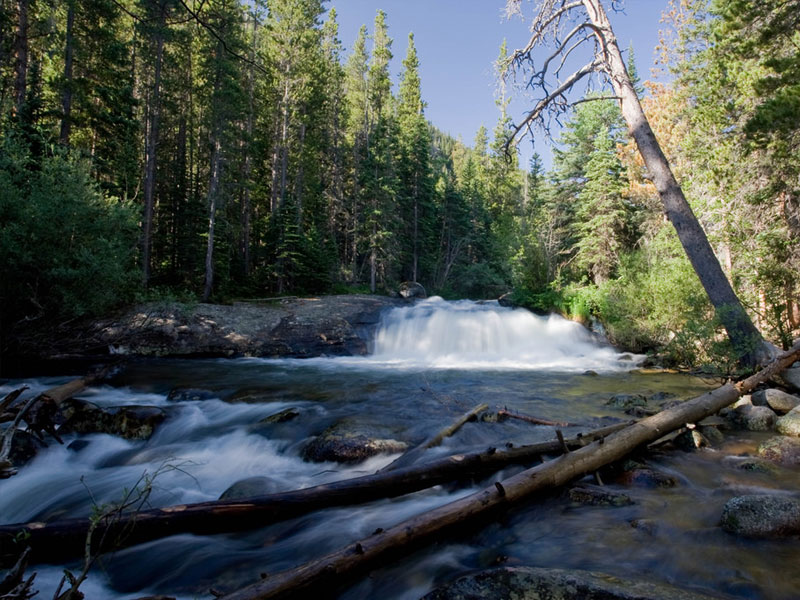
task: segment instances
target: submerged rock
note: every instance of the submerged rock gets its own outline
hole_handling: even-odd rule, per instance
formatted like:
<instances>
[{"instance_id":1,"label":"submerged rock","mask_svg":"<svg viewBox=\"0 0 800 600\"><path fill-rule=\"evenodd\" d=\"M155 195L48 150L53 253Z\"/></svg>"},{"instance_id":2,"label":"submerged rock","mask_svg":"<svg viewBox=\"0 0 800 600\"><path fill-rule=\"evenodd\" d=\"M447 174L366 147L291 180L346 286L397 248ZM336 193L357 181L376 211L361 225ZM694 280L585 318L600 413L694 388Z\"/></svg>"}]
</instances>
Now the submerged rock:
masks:
<instances>
[{"instance_id":1,"label":"submerged rock","mask_svg":"<svg viewBox=\"0 0 800 600\"><path fill-rule=\"evenodd\" d=\"M168 393L167 400L173 402L179 402L200 401L214 399L219 397L217 394L208 390L189 388L175 388Z\"/></svg>"},{"instance_id":2,"label":"submerged rock","mask_svg":"<svg viewBox=\"0 0 800 600\"><path fill-rule=\"evenodd\" d=\"M647 405L647 398L641 394L616 394L607 401L606 400L605 405L617 408L629 409L633 407L643 407Z\"/></svg>"},{"instance_id":3,"label":"submerged rock","mask_svg":"<svg viewBox=\"0 0 800 600\"><path fill-rule=\"evenodd\" d=\"M633 468L633 469L625 471L618 476L617 482L626 485L641 487L656 488L666 488L673 487L677 484L677 480L671 476L656 470L648 468Z\"/></svg>"},{"instance_id":4,"label":"submerged rock","mask_svg":"<svg viewBox=\"0 0 800 600\"><path fill-rule=\"evenodd\" d=\"M759 456L776 463L786 466L800 466L800 439L792 437L776 436L764 442L759 446L757 451Z\"/></svg>"},{"instance_id":5,"label":"submerged rock","mask_svg":"<svg viewBox=\"0 0 800 600\"><path fill-rule=\"evenodd\" d=\"M636 579L622 578L599 572L528 567L504 567L480 572L462 577L425 595L421 600L630 600L708 600L712 597L685 590L665 584Z\"/></svg>"},{"instance_id":6,"label":"submerged rock","mask_svg":"<svg viewBox=\"0 0 800 600\"><path fill-rule=\"evenodd\" d=\"M357 462L378 454L391 454L405 451L409 447L405 442L390 438L380 437L390 432L344 420L330 427L324 431L303 448L302 455L305 460L313 462L339 462L346 463Z\"/></svg>"},{"instance_id":7,"label":"submerged rock","mask_svg":"<svg viewBox=\"0 0 800 600\"><path fill-rule=\"evenodd\" d=\"M47 446L32 434L26 431L18 429L14 434L12 441L8 458L14 467L20 467L35 457L39 450Z\"/></svg>"},{"instance_id":8,"label":"submerged rock","mask_svg":"<svg viewBox=\"0 0 800 600\"><path fill-rule=\"evenodd\" d=\"M777 389L768 389L755 392L751 396L753 405L758 406L767 406L777 413L782 414L787 413L796 407L800 405L800 398Z\"/></svg>"},{"instance_id":9,"label":"submerged rock","mask_svg":"<svg viewBox=\"0 0 800 600\"><path fill-rule=\"evenodd\" d=\"M768 537L792 535L800 532L800 498L782 495L748 495L733 497L725 504L720 522L721 527L726 531L739 535L750 537Z\"/></svg>"},{"instance_id":10,"label":"submerged rock","mask_svg":"<svg viewBox=\"0 0 800 600\"><path fill-rule=\"evenodd\" d=\"M259 424L275 424L284 423L292 420L299 416L300 412L295 408L287 408L283 410L264 418L259 421Z\"/></svg>"},{"instance_id":11,"label":"submerged rock","mask_svg":"<svg viewBox=\"0 0 800 600\"><path fill-rule=\"evenodd\" d=\"M163 409L153 406L123 406L102 408L92 403L77 399L69 399L62 404L61 409L67 420L58 431L81 433L103 433L120 436L129 439L145 440L151 437L155 429L166 417L166 413Z\"/></svg>"},{"instance_id":12,"label":"submerged rock","mask_svg":"<svg viewBox=\"0 0 800 600\"><path fill-rule=\"evenodd\" d=\"M255 476L237 481L224 491L218 500L235 500L259 496L269 494L274 492L278 489L276 483L268 477L262 476Z\"/></svg>"},{"instance_id":13,"label":"submerged rock","mask_svg":"<svg viewBox=\"0 0 800 600\"><path fill-rule=\"evenodd\" d=\"M633 500L626 494L599 487L586 485L570 488L568 493L569 499L574 503L585 505L600 506L611 506L615 507L626 506L634 504Z\"/></svg>"}]
</instances>

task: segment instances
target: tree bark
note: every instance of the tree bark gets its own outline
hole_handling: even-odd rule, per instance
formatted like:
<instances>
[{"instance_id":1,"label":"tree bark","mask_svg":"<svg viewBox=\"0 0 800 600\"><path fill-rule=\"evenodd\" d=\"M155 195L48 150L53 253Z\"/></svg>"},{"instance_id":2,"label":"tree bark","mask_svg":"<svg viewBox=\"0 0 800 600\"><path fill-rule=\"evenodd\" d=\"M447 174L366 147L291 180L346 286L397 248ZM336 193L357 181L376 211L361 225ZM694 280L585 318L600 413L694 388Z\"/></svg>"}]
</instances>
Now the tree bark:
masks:
<instances>
[{"instance_id":1,"label":"tree bark","mask_svg":"<svg viewBox=\"0 0 800 600\"><path fill-rule=\"evenodd\" d=\"M64 81L62 93L62 117L60 131L60 143L68 148L71 129L71 120L73 73L74 41L73 37L74 33L75 0L69 0L68 5L65 41L65 50Z\"/></svg>"},{"instance_id":2,"label":"tree bark","mask_svg":"<svg viewBox=\"0 0 800 600\"><path fill-rule=\"evenodd\" d=\"M545 454L562 452L562 443L556 440L509 449L491 449L481 452L455 455L437 459L426 463L303 489L250 498L189 504L124 514L120 518L99 524L95 529L94 539L114 540L113 547L96 548L95 552L113 550L180 533L211 534L254 528L329 507L363 503L383 498L399 496L458 479L488 474L512 464L529 462ZM86 536L90 526L90 519L66 519L49 523L34 522L0 526L0 564L7 562L20 552L15 540L22 530L28 533L25 542L33 551L32 559L36 561L61 561L78 557L84 552ZM588 432L566 441L569 447L577 449L629 425L624 423ZM118 534L123 531L128 534L122 540Z\"/></svg>"},{"instance_id":3,"label":"tree bark","mask_svg":"<svg viewBox=\"0 0 800 600\"><path fill-rule=\"evenodd\" d=\"M606 465L622 458L640 446L652 442L687 423L697 422L731 404L742 394L751 391L759 384L792 363L800 354L800 343L767 367L746 380L735 385L728 383L713 391L635 423L617 433L553 460L529 469L478 492L402 522L384 531L379 531L328 555L295 568L272 575L256 583L224 596L224 600L263 600L275 598L298 597L298 593L323 585L330 589L345 577L375 566L384 558L440 537L442 533L492 515L516 503L562 486L579 477L593 472Z\"/></svg>"},{"instance_id":4,"label":"tree bark","mask_svg":"<svg viewBox=\"0 0 800 600\"><path fill-rule=\"evenodd\" d=\"M15 52L15 75L14 96L16 112L18 118L22 116L27 92L28 54L29 49L28 30L29 23L28 18L29 0L17 0L17 6L18 16L17 29L14 46Z\"/></svg>"},{"instance_id":5,"label":"tree bark","mask_svg":"<svg viewBox=\"0 0 800 600\"><path fill-rule=\"evenodd\" d=\"M149 114L147 132L144 183L144 203L142 231L142 270L143 286L148 287L151 273L152 227L153 229L155 188L157 171L157 149L159 140L161 75L163 62L164 38L164 31L166 16L166 3L160 3L154 42L155 48L155 60L152 91L150 99Z\"/></svg>"},{"instance_id":6,"label":"tree bark","mask_svg":"<svg viewBox=\"0 0 800 600\"><path fill-rule=\"evenodd\" d=\"M656 139L642 108L627 71L611 26L600 0L581 0L594 27L594 33L603 52L603 57L610 80L619 100L623 117L656 186L666 214L676 231L680 241L714 308L717 316L725 328L741 363L752 366L765 359L765 347L761 334L753 324L724 273L703 229L688 203Z\"/></svg>"}]
</instances>

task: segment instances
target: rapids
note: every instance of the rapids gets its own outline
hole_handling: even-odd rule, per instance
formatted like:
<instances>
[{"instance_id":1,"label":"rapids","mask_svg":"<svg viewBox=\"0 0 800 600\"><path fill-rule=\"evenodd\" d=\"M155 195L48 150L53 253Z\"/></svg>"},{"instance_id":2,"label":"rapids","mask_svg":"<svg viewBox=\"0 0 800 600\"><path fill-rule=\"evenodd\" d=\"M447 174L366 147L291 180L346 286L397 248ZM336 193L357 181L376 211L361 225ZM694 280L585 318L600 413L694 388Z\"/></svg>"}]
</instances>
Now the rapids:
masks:
<instances>
[{"instance_id":1,"label":"rapids","mask_svg":"<svg viewBox=\"0 0 800 600\"><path fill-rule=\"evenodd\" d=\"M133 442L102 434L67 436L63 446L53 442L13 478L0 481L0 521L6 523L90 515L93 505L114 502L147 475L157 474L149 501L152 506L214 500L236 481L253 476L266 476L273 492L305 487L374 472L397 456L377 456L355 465L303 462L301 448L327 427L343 420L390 430L395 438L418 442L480 402L592 428L626 415L604 404L614 393L669 394L685 399L709 388L713 383L684 375L635 372L636 357L624 356L576 324L557 317L539 317L525 311L463 301L451 303L435 298L386 313L368 357L296 360L235 359L185 360L132 360L113 378L79 396L102 406L133 404L163 407L169 416L150 440ZM384 566L335 594L346 599L412 600L462 573L499 564L591 569L622 577L648 577L734 598L797 598L800 551L796 542L736 540L716 527L723 503L739 490L775 487L774 477L731 469L723 459L726 454L752 451L762 434L729 435L724 447L710 451L659 455L651 459L655 467L675 477L680 484L670 489L623 489L637 503L621 508L574 506L561 495L516 508L495 524L466 530L459 536ZM355 507L329 509L252 531L204 537L183 534L116 552L95 568L82 588L88 598L132 599L148 594L163 594L185 599L209 597L208 588L231 590L256 580L260 573L286 569L469 493L516 470L510 469L492 479L436 488ZM520 444L553 439L554 429L510 420L502 423L469 423L430 454L447 454L511 442ZM0 381L0 396L24 384L31 386L25 397L71 379L71 375ZM63 566L35 565L41 597L51 597ZM175 389L204 390L203 399L176 401L167 397ZM292 407L301 415L285 423L267 424L265 418ZM799 473L786 471L780 485L788 489L800 487ZM567 426L566 436L579 431Z\"/></svg>"}]
</instances>

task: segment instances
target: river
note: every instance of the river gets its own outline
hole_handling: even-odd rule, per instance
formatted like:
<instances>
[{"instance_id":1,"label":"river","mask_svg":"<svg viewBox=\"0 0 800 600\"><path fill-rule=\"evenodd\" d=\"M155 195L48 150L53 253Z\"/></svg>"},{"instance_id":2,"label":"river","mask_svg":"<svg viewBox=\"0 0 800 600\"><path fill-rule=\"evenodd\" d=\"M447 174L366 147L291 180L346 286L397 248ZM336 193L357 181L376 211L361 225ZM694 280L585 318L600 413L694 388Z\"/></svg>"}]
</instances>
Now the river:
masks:
<instances>
[{"instance_id":1,"label":"river","mask_svg":"<svg viewBox=\"0 0 800 600\"><path fill-rule=\"evenodd\" d=\"M573 322L485 304L432 299L385 314L368 357L269 360L252 358L195 360L134 360L110 379L79 396L101 406L144 405L163 407L169 416L149 441L131 441L99 434L66 437L64 446L53 443L13 477L0 482L0 521L7 523L90 515L93 506L117 501L146 474L156 474L149 503L154 506L215 500L237 480L261 475L271 491L291 490L370 473L392 461L397 455L378 455L358 464L306 463L300 454L307 443L326 428L341 421L377 428L413 445L481 402L544 418L577 424L563 429L566 435L628 417L604 402L617 393L668 394L684 400L710 388L714 383L686 375L635 370L637 357L619 353ZM724 502L744 489L799 488L799 473L787 471L780 483L772 476L734 469L729 456L752 451L765 434L729 434L721 447L691 453L673 452L650 456L649 465L675 478L676 487L651 489L610 485L609 489L626 492L635 504L616 508L575 505L560 494L512 510L499 522L476 528L400 559L335 592L345 599L412 600L459 575L498 564L590 569L621 577L644 577L726 597L785 599L798 597L800 548L795 541L740 541L716 527ZM96 567L82 587L88 598L132 599L147 594L167 594L183 599L209 597L208 588L228 591L254 581L260 574L287 569L486 486L494 479L441 487L354 507L329 509L253 531L211 536L179 535L116 552ZM512 443L521 444L554 439L554 429L509 419L501 423L471 422L429 454L434 456ZM0 381L0 396L26 383L33 395L71 377L44 377ZM40 597L51 597L63 567L36 565ZM263 420L289 407L300 415L281 424ZM203 390L202 399L175 400L174 390Z\"/></svg>"}]
</instances>

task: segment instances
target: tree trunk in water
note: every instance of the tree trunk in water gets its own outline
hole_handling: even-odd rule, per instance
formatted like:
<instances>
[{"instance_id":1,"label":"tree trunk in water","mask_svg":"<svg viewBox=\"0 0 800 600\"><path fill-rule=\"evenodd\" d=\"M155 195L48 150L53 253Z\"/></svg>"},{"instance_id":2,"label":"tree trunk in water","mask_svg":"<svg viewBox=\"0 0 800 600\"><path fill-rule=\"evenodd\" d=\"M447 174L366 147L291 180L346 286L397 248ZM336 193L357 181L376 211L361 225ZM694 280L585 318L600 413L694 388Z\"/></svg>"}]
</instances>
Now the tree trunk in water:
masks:
<instances>
[{"instance_id":1,"label":"tree trunk in water","mask_svg":"<svg viewBox=\"0 0 800 600\"><path fill-rule=\"evenodd\" d=\"M69 146L69 142L71 127L71 116L73 73L73 60L74 50L73 35L75 12L75 0L69 0L68 5L65 44L64 82L62 93L62 117L60 131L60 143L64 146Z\"/></svg>"},{"instance_id":2,"label":"tree trunk in water","mask_svg":"<svg viewBox=\"0 0 800 600\"><path fill-rule=\"evenodd\" d=\"M162 29L165 25L165 10L163 4L159 16L158 30L155 36L155 61L152 93L150 101L149 119L147 131L144 186L144 202L142 232L142 273L143 285L147 288L151 275L151 264L152 234L154 214L154 202L157 168L157 150L159 134L160 108L160 88L163 59L164 34Z\"/></svg>"},{"instance_id":3,"label":"tree trunk in water","mask_svg":"<svg viewBox=\"0 0 800 600\"><path fill-rule=\"evenodd\" d=\"M18 0L17 4L18 14L18 23L14 46L16 59L15 64L15 76L14 97L17 116L18 118L22 115L26 97L27 87L28 53L29 46L28 33L28 16L29 0Z\"/></svg>"},{"instance_id":4,"label":"tree trunk in water","mask_svg":"<svg viewBox=\"0 0 800 600\"><path fill-rule=\"evenodd\" d=\"M511 449L490 449L480 452L448 456L406 467L302 489L255 497L207 502L125 513L114 520L102 523L95 529L96 539L114 539L114 548L97 548L96 551L115 550L180 533L213 534L260 527L317 510L362 503L407 494L455 480L488 474L513 464L525 463L537 459L543 454L561 453L563 447L559 439ZM35 561L62 561L79 557L85 551L85 539L91 523L90 519L65 519L48 523L25 523L0 526L0 565L19 554L17 541L20 530L29 532L24 543L32 548ZM624 423L588 432L565 442L571 450L579 448L628 426ZM121 531L129 534L122 538Z\"/></svg>"},{"instance_id":5,"label":"tree trunk in water","mask_svg":"<svg viewBox=\"0 0 800 600\"><path fill-rule=\"evenodd\" d=\"M298 597L301 592L324 585L329 591L346 577L376 566L384 559L415 547L421 543L441 539L442 533L491 516L519 502L553 490L622 458L640 446L654 441L687 423L695 423L735 402L741 394L751 391L759 384L789 365L800 355L800 344L784 354L768 367L736 385L730 383L651 417L643 419L608 437L496 483L483 490L404 521L384 531L378 530L373 534L328 555L287 571L271 574L265 579L222 597L226 600L247 600Z\"/></svg>"},{"instance_id":6,"label":"tree trunk in water","mask_svg":"<svg viewBox=\"0 0 800 600\"><path fill-rule=\"evenodd\" d=\"M693 212L676 180L648 122L629 77L612 29L600 0L581 0L595 29L600 45L605 51L605 58L611 83L619 99L623 117L656 186L666 214L676 231L680 241L718 316L725 329L741 363L752 366L765 358L765 346L760 333L754 325L735 293L708 241L705 233Z\"/></svg>"}]
</instances>

